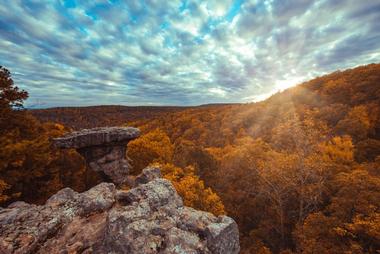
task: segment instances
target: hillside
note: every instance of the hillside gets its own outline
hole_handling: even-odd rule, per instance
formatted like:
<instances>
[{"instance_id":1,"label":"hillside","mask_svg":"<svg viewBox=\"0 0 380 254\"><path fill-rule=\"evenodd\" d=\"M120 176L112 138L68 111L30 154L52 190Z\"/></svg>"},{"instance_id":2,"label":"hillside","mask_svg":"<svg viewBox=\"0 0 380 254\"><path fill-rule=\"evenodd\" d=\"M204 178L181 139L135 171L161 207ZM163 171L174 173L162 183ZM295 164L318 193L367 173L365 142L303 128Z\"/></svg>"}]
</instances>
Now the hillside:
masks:
<instances>
[{"instance_id":1,"label":"hillside","mask_svg":"<svg viewBox=\"0 0 380 254\"><path fill-rule=\"evenodd\" d=\"M148 134L130 145L156 152L149 160L168 160L154 149L155 137L161 131L168 136L173 147L171 162L180 167L194 166L202 179L220 195L226 208L227 213L237 220L243 240L243 250L249 253L271 251L275 253L286 250L305 253L340 253L357 248L364 253L372 253L380 248L378 238L371 233L379 228L380 180L380 63L343 71L339 71L314 79L275 95L263 102L239 105L229 105L215 108L189 109L171 114L152 121L137 121L133 124ZM142 168L146 162L139 159L131 148L130 154L137 168Z\"/></svg>"},{"instance_id":2,"label":"hillside","mask_svg":"<svg viewBox=\"0 0 380 254\"><path fill-rule=\"evenodd\" d=\"M142 136L128 144L128 155L131 160L133 174L139 174L143 168L152 163L158 163L171 173L167 178L173 182L177 191L184 199L185 205L208 211L224 211L236 221L239 227L243 253L375 253L380 249L380 208L380 64L371 64L322 76L276 94L262 102L246 104L216 105L186 108L148 107L131 108L118 106L52 109L32 111L40 120L52 120L76 129L109 125L127 125L137 127L142 131ZM7 198L13 200L22 199L41 203L51 193L64 186L69 186L79 191L86 189L83 185L85 177L82 158L74 151L60 152L48 152L49 138L62 135L67 130L61 125L35 123L34 131L22 137L17 136L21 131L15 132L18 142L32 142L36 147L11 146L12 141L7 141L8 147L16 152L8 153L1 169L4 181L10 185ZM36 151L50 159L48 163L36 155ZM18 126L31 125L21 121ZM41 132L45 142L35 140L41 140Z\"/></svg>"},{"instance_id":3,"label":"hillside","mask_svg":"<svg viewBox=\"0 0 380 254\"><path fill-rule=\"evenodd\" d=\"M301 121L308 117L327 125L330 134L347 131L358 141L368 137L379 139L380 135L379 103L380 93L380 64L375 64L335 73L311 80L295 87L276 94L264 101L258 103L222 106L213 108L190 109L174 113L153 121L140 120L135 123L140 126L145 124L149 130L158 126L165 129L174 142L180 136L207 147L231 144L238 137L247 135L253 137L260 137L270 142L271 132L288 119L292 114L296 114ZM370 125L365 133L353 133L352 126L345 129L343 125L352 118L360 117L360 113L369 117ZM198 131L198 135L187 136L194 131ZM223 140L217 139L223 134ZM357 108L352 113L353 108ZM212 134L216 136L211 138Z\"/></svg>"},{"instance_id":4,"label":"hillside","mask_svg":"<svg viewBox=\"0 0 380 254\"><path fill-rule=\"evenodd\" d=\"M239 130L248 132L250 136L268 138L269 130L264 131L258 125L263 123L272 129L287 117L290 111L298 113L300 117L304 117L306 111L309 116L325 122L329 128L335 129L337 124L349 111L352 107L365 106L367 113L371 119L372 127L368 137L380 138L378 110L380 94L379 87L379 63L344 71L338 71L328 75L314 79L280 93L274 95L263 102L247 104L218 104L193 107L173 107L143 106L139 107L117 106L72 107L31 110L31 113L43 122L49 121L61 123L68 127L76 129L98 127L110 125L121 125L132 122L140 126L146 124L149 130L158 126L165 129L174 142L178 136L197 142L205 146L217 146L221 143L225 145L237 137ZM222 141L206 138L207 134L202 133L205 141L196 136L186 138L191 129L198 129L198 126L215 134L227 134L227 138ZM174 134L175 126L181 126L186 124L189 128Z\"/></svg>"},{"instance_id":5,"label":"hillside","mask_svg":"<svg viewBox=\"0 0 380 254\"><path fill-rule=\"evenodd\" d=\"M32 114L42 122L46 122L50 121L60 123L73 129L78 129L107 126L116 125L121 125L127 122L143 119L147 120L157 118L165 114L177 112L187 109L184 107L146 106L133 107L127 106L118 106L101 106L79 107L66 107L43 109L36 109L30 110Z\"/></svg>"}]
</instances>

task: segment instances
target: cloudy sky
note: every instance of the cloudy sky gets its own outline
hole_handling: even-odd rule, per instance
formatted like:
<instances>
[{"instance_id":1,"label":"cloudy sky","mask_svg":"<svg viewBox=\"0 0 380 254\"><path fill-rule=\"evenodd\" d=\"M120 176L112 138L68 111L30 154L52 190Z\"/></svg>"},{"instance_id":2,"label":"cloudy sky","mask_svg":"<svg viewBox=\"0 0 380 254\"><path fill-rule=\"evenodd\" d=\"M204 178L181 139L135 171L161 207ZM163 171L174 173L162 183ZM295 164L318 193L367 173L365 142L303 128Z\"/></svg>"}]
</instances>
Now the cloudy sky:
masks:
<instances>
[{"instance_id":1,"label":"cloudy sky","mask_svg":"<svg viewBox=\"0 0 380 254\"><path fill-rule=\"evenodd\" d=\"M41 107L110 104L137 105L194 105L221 102L246 102L260 100L277 91L324 73L380 61L380 2L375 0L341 0L323 1L299 0L295 1L281 0L252 1L234 0L214 0L210 1L176 0L119 1L115 0L78 0L44 1L0 0L0 59L0 63L11 71L17 85L29 91L30 97L25 106Z\"/></svg>"}]
</instances>

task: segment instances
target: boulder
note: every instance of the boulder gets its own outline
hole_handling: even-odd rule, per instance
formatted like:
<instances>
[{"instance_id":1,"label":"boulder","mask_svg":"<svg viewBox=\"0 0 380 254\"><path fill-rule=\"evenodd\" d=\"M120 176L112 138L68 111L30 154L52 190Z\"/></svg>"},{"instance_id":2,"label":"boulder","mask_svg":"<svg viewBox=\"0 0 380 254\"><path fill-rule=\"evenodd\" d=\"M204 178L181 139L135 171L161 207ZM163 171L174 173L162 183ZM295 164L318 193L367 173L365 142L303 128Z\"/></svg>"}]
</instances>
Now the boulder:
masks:
<instances>
[{"instance_id":1,"label":"boulder","mask_svg":"<svg viewBox=\"0 0 380 254\"><path fill-rule=\"evenodd\" d=\"M157 167L148 166L147 168L143 169L141 174L135 178L134 183L134 185L137 185L147 183L157 178L159 178L161 177L161 173L159 168Z\"/></svg>"},{"instance_id":2,"label":"boulder","mask_svg":"<svg viewBox=\"0 0 380 254\"><path fill-rule=\"evenodd\" d=\"M87 168L100 173L100 177L104 181L109 181L121 186L127 179L130 167L126 156L126 151L128 142L136 138L140 135L139 129L130 127L101 127L103 128L86 129L70 133L62 137L53 139L53 143L56 148L67 149L74 148L83 156L86 161ZM86 183L89 188L91 184Z\"/></svg>"},{"instance_id":3,"label":"boulder","mask_svg":"<svg viewBox=\"0 0 380 254\"><path fill-rule=\"evenodd\" d=\"M43 205L39 206L17 201L6 208L0 210L0 253L128 253L239 253L239 236L237 226L233 219L226 216L217 217L209 213L200 211L184 206L181 198L169 181L161 178L158 168L146 168L138 178L142 180L131 190L116 190L114 183L102 183L83 193L78 193L68 188L63 189L54 195Z\"/></svg>"}]
</instances>

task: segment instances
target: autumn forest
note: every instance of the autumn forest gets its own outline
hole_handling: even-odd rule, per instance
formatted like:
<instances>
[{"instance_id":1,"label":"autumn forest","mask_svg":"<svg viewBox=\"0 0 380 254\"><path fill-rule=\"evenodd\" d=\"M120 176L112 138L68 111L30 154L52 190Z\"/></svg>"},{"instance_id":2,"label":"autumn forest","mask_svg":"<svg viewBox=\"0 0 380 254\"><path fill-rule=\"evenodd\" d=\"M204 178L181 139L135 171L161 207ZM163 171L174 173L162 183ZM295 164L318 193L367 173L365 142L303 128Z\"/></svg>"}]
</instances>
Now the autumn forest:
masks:
<instances>
[{"instance_id":1,"label":"autumn forest","mask_svg":"<svg viewBox=\"0 0 380 254\"><path fill-rule=\"evenodd\" d=\"M108 106L60 108L29 110L23 108L23 101L28 98L28 93L18 88L8 70L1 67L0 79L0 205L5 206L18 200L41 204L61 188L70 187L78 191L87 190L83 179L90 178L93 186L100 181L95 175L86 176L84 159L74 150L58 150L51 145L51 138L58 137L71 130L104 126L135 126L142 131L142 136L128 144L128 154L134 175L139 174L144 167L151 164L160 165L164 177L171 181L187 206L217 214L227 214L237 221L240 230L241 253L311 253L378 253L380 249L380 64L371 64L352 69L336 72L307 81L297 86L275 94L268 99L257 103L209 105L194 107L142 107Z\"/></svg>"}]
</instances>

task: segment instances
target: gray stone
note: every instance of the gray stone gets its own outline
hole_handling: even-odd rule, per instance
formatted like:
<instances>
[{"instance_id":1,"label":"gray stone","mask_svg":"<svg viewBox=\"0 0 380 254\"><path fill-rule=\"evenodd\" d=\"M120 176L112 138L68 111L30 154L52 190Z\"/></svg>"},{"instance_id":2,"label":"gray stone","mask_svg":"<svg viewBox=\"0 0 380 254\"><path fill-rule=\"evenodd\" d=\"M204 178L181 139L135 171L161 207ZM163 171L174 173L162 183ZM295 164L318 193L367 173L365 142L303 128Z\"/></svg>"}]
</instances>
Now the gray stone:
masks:
<instances>
[{"instance_id":1,"label":"gray stone","mask_svg":"<svg viewBox=\"0 0 380 254\"><path fill-rule=\"evenodd\" d=\"M85 129L70 133L62 137L54 139L55 146L59 148L72 148L79 149L88 147L99 146L108 146L114 144L119 145L123 143L128 143L129 141L139 137L140 133L139 129L131 127L99 127L101 128Z\"/></svg>"},{"instance_id":2,"label":"gray stone","mask_svg":"<svg viewBox=\"0 0 380 254\"><path fill-rule=\"evenodd\" d=\"M149 182L143 183L128 191L116 189L113 183L102 183L83 193L78 193L68 188L63 189L49 199L45 205L40 206L19 202L14 203L0 211L0 253L128 253L226 253L239 253L239 236L236 224L232 219L226 216L217 217L209 213L203 212L184 206L182 201L169 181L157 177L157 168L148 168L138 177L155 176Z\"/></svg>"},{"instance_id":3,"label":"gray stone","mask_svg":"<svg viewBox=\"0 0 380 254\"><path fill-rule=\"evenodd\" d=\"M157 167L148 167L144 169L143 169L141 174L140 175L136 177L134 184L137 185L144 184L149 182L155 179L160 178L161 178L161 173L159 168Z\"/></svg>"},{"instance_id":4,"label":"gray stone","mask_svg":"<svg viewBox=\"0 0 380 254\"><path fill-rule=\"evenodd\" d=\"M207 245L209 249L212 253L222 254L225 253L225 250L228 249L235 253L236 253L240 250L239 243L239 236L235 233L239 231L238 230L237 225L234 220L229 217L225 216L220 216L216 222L207 225L206 229L206 233Z\"/></svg>"},{"instance_id":5,"label":"gray stone","mask_svg":"<svg viewBox=\"0 0 380 254\"><path fill-rule=\"evenodd\" d=\"M140 135L140 131L136 128L128 127L101 127L103 128L86 129L79 131L70 133L62 137L53 139L53 143L55 147L64 149L73 148L77 150L85 159L88 168L97 172L102 172L101 176L104 181L108 181L109 180L118 185L120 185L127 181L130 166L126 157L126 146L128 142L136 138ZM86 183L87 187L90 184Z\"/></svg>"}]
</instances>

